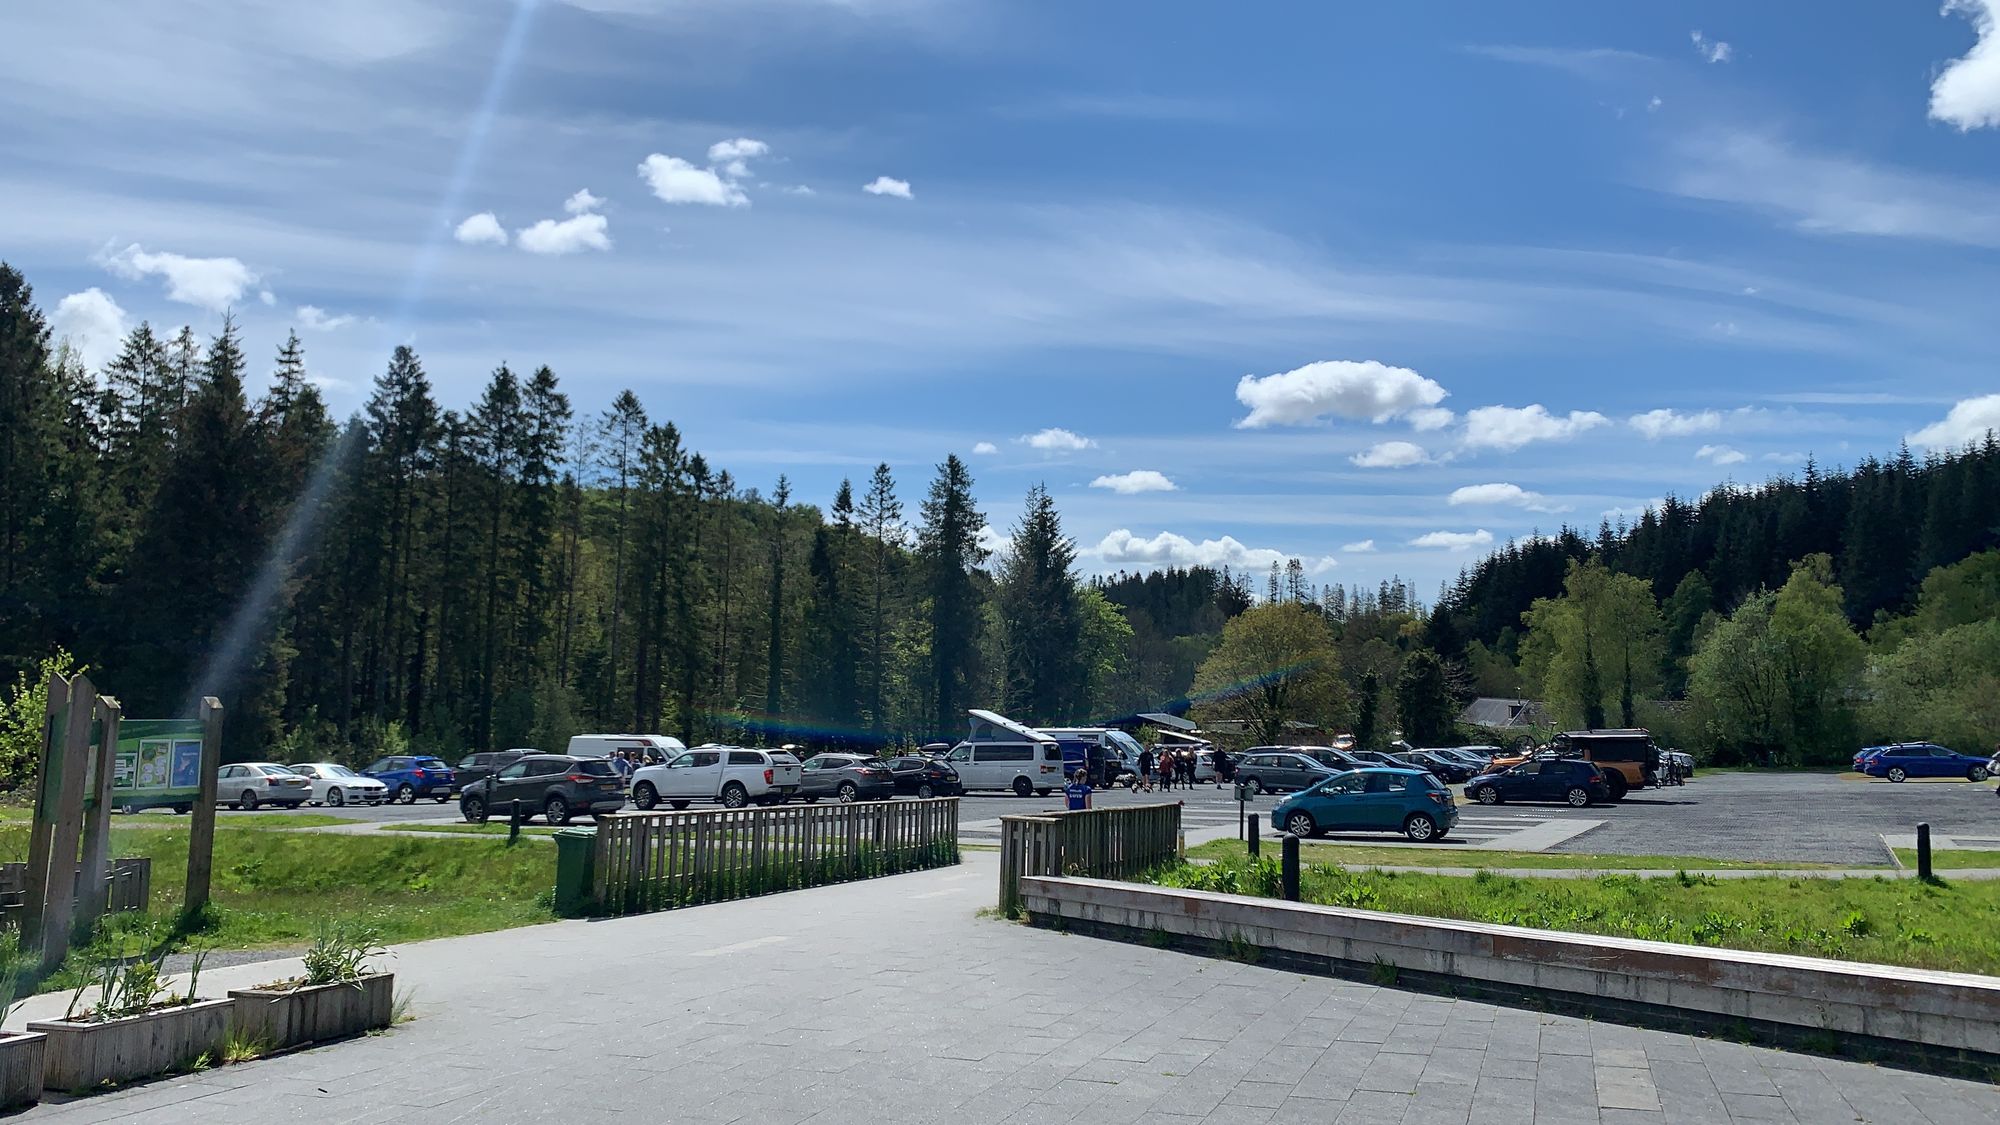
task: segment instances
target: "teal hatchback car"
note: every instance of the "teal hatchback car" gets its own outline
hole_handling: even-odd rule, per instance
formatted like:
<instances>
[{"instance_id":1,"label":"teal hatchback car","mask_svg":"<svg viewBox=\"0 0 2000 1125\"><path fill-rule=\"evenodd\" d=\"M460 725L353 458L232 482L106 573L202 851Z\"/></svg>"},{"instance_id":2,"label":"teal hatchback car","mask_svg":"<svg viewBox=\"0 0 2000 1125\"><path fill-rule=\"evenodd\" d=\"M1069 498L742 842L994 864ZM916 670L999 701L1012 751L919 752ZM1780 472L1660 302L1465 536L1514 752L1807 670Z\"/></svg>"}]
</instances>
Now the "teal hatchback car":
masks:
<instances>
[{"instance_id":1,"label":"teal hatchback car","mask_svg":"<svg viewBox=\"0 0 2000 1125\"><path fill-rule=\"evenodd\" d=\"M1337 774L1283 800L1273 809L1272 822L1292 835L1307 838L1334 831L1374 830L1401 832L1414 842L1442 841L1458 821L1458 811L1450 789L1429 772L1409 769L1369 768Z\"/></svg>"}]
</instances>

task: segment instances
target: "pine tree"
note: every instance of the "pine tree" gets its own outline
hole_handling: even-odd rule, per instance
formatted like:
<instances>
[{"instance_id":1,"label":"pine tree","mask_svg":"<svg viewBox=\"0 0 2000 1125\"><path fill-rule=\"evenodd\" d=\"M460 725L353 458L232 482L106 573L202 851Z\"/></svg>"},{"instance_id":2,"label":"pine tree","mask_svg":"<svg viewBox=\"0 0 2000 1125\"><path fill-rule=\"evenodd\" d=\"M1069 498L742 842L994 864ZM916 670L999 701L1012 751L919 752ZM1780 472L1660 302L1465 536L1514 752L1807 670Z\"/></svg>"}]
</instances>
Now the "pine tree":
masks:
<instances>
[{"instance_id":1,"label":"pine tree","mask_svg":"<svg viewBox=\"0 0 2000 1125\"><path fill-rule=\"evenodd\" d=\"M380 566L381 617L370 640L367 664L371 673L371 713L379 720L399 716L411 729L421 726L422 659L412 660L412 648L423 640L411 624L417 616L414 574L425 473L430 466L439 413L420 362L410 347L398 345L364 408L370 430L371 464L367 474L379 523L379 549L373 553Z\"/></svg>"},{"instance_id":2,"label":"pine tree","mask_svg":"<svg viewBox=\"0 0 2000 1125\"><path fill-rule=\"evenodd\" d=\"M890 563L899 556L903 544L902 505L896 494L890 466L885 462L877 464L858 510L861 524L869 540L870 585L871 609L869 627L868 713L871 729L879 734L885 730L885 647L888 637L888 614L892 608Z\"/></svg>"},{"instance_id":3,"label":"pine tree","mask_svg":"<svg viewBox=\"0 0 2000 1125\"><path fill-rule=\"evenodd\" d=\"M1055 505L1044 485L1036 485L1028 494L1021 519L1013 531L1011 548L997 569L997 600L1006 638L1004 678L1007 708L1031 723L1050 723L1078 719L1087 700L1078 694L1088 681L1078 661L1082 641L1078 585L1074 572L1076 545L1064 535Z\"/></svg>"},{"instance_id":4,"label":"pine tree","mask_svg":"<svg viewBox=\"0 0 2000 1125\"><path fill-rule=\"evenodd\" d=\"M29 598L31 561L28 550L32 526L40 517L45 495L41 452L52 398L48 375L49 328L34 302L32 289L21 274L0 262L0 657L24 669L39 655L40 639L31 635L26 615L34 601ZM0 673L13 670L0 665Z\"/></svg>"},{"instance_id":5,"label":"pine tree","mask_svg":"<svg viewBox=\"0 0 2000 1125\"><path fill-rule=\"evenodd\" d=\"M628 389L620 392L601 419L602 438L600 453L607 478L604 483L611 489L614 509L612 557L612 584L606 609L608 641L605 651L606 670L599 705L600 712L610 714L619 690L619 663L622 626L625 612L626 555L630 528L631 489L637 473L641 443L649 423L637 397Z\"/></svg>"},{"instance_id":6,"label":"pine tree","mask_svg":"<svg viewBox=\"0 0 2000 1125\"><path fill-rule=\"evenodd\" d=\"M783 702L785 639L784 631L785 595L786 527L790 496L789 478L781 474L774 495L772 527L770 543L770 585L768 623L767 681L764 712L767 717L774 718L780 714Z\"/></svg>"},{"instance_id":7,"label":"pine tree","mask_svg":"<svg viewBox=\"0 0 2000 1125\"><path fill-rule=\"evenodd\" d=\"M1418 747L1447 745L1455 742L1455 721L1458 708L1445 666L1436 653L1427 648L1416 648L1405 657L1397 679L1395 694L1398 717L1405 740Z\"/></svg>"},{"instance_id":8,"label":"pine tree","mask_svg":"<svg viewBox=\"0 0 2000 1125\"><path fill-rule=\"evenodd\" d=\"M931 731L947 731L961 724L975 670L974 662L982 620L983 597L971 573L985 561L989 552L978 543L984 522L972 494L972 479L966 464L953 453L940 466L923 505L918 550L923 563L930 642L929 695Z\"/></svg>"}]
</instances>

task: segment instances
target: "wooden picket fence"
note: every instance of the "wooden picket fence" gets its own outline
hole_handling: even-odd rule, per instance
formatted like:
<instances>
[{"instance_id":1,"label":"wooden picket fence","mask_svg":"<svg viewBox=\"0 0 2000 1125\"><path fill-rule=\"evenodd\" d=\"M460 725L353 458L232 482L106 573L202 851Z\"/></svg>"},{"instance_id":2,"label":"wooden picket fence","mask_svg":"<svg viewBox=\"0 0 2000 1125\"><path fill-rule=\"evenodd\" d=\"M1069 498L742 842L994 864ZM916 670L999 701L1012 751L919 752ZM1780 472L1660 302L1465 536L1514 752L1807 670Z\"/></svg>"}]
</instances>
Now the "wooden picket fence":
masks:
<instances>
[{"instance_id":1,"label":"wooden picket fence","mask_svg":"<svg viewBox=\"0 0 2000 1125\"><path fill-rule=\"evenodd\" d=\"M151 861L149 857L111 859L106 879L105 914L145 910L149 906ZM0 917L10 918L25 905L27 864L15 862L0 864Z\"/></svg>"},{"instance_id":2,"label":"wooden picket fence","mask_svg":"<svg viewBox=\"0 0 2000 1125\"><path fill-rule=\"evenodd\" d=\"M633 914L957 864L958 798L928 799L622 814L597 821L592 879L595 907L605 914Z\"/></svg>"},{"instance_id":3,"label":"wooden picket fence","mask_svg":"<svg viewBox=\"0 0 2000 1125\"><path fill-rule=\"evenodd\" d=\"M1021 906L1019 879L1029 876L1077 876L1128 880L1180 857L1182 807L1178 802L1002 817L1001 868L998 908L1011 917Z\"/></svg>"}]
</instances>

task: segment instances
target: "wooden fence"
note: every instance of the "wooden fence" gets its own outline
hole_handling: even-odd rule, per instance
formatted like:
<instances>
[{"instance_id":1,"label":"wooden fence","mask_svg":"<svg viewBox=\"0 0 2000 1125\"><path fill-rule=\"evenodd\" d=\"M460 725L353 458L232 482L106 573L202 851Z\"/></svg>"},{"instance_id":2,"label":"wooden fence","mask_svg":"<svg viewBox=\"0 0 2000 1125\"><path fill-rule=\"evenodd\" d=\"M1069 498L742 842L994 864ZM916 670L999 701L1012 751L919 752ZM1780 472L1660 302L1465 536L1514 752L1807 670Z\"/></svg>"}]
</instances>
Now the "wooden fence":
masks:
<instances>
[{"instance_id":1,"label":"wooden fence","mask_svg":"<svg viewBox=\"0 0 2000 1125\"><path fill-rule=\"evenodd\" d=\"M1019 880L1026 876L1079 876L1114 879L1130 879L1179 857L1182 807L1178 802L1002 817L1001 863L999 908L1011 917L1020 907Z\"/></svg>"},{"instance_id":2,"label":"wooden fence","mask_svg":"<svg viewBox=\"0 0 2000 1125\"><path fill-rule=\"evenodd\" d=\"M105 914L146 910L149 904L151 859L146 857L112 859L106 879ZM0 916L12 920L23 907L26 891L26 863L0 863Z\"/></svg>"},{"instance_id":3,"label":"wooden fence","mask_svg":"<svg viewBox=\"0 0 2000 1125\"><path fill-rule=\"evenodd\" d=\"M608 914L639 913L957 864L958 798L624 814L597 822L592 878L595 907Z\"/></svg>"}]
</instances>

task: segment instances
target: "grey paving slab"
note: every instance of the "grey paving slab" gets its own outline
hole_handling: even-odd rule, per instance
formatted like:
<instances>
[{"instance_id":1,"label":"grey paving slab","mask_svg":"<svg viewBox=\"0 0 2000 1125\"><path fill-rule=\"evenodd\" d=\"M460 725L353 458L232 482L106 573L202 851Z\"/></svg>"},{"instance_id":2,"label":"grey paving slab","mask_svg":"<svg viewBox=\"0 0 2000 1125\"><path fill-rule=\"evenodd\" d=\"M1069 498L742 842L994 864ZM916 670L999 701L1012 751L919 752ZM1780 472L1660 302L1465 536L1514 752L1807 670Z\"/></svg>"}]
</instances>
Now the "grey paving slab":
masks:
<instances>
[{"instance_id":1,"label":"grey paving slab","mask_svg":"<svg viewBox=\"0 0 2000 1125\"><path fill-rule=\"evenodd\" d=\"M2000 1092L1989 1086L1525 1010L1402 992L1033 929L974 916L965 897L930 894L952 884L990 885L998 876L991 856L976 856L967 867L616 921L563 923L398 948L393 964L419 1018L391 1033L34 1110L17 1120L75 1125L120 1119L155 1125L384 1125L395 1122L661 1121L751 1125L1054 1122L1224 1122L1386 1125L1855 1121L1902 1125L2000 1125ZM276 974L271 964L214 969L214 987L256 982ZM894 950L923 950L918 972Z\"/></svg>"}]
</instances>

